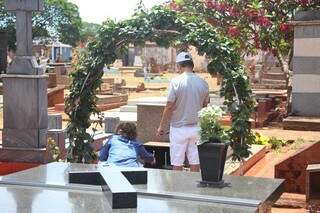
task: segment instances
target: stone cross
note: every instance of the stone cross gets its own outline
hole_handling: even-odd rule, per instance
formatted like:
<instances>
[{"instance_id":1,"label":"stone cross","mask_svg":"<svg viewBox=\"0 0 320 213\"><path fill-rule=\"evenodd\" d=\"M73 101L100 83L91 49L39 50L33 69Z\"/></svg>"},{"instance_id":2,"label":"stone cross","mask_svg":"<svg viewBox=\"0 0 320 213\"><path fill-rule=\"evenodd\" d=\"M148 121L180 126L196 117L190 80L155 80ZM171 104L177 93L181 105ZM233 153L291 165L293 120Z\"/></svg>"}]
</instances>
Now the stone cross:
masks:
<instances>
[{"instance_id":1,"label":"stone cross","mask_svg":"<svg viewBox=\"0 0 320 213\"><path fill-rule=\"evenodd\" d=\"M137 208L137 192L132 185L139 184L147 184L148 171L142 168L119 167L113 166L103 165L99 165L94 168L87 168L83 170L79 169L77 165L76 168L70 167L68 172L69 180L69 184L76 184L97 185L101 186L102 190L104 193L112 209L120 209Z\"/></svg>"},{"instance_id":2,"label":"stone cross","mask_svg":"<svg viewBox=\"0 0 320 213\"><path fill-rule=\"evenodd\" d=\"M16 29L17 51L17 56L32 56L32 12L35 11L43 11L44 7L43 0L6 0L5 3L5 10L15 12L16 14Z\"/></svg>"}]
</instances>

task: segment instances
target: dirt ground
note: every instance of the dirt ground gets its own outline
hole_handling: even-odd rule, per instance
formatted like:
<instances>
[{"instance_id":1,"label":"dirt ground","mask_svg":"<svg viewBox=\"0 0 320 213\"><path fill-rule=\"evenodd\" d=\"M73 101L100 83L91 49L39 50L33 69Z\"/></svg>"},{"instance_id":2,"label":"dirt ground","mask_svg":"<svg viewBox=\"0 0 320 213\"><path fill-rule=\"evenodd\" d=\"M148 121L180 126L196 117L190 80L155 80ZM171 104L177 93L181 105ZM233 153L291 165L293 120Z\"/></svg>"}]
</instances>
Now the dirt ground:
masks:
<instances>
[{"instance_id":1,"label":"dirt ground","mask_svg":"<svg viewBox=\"0 0 320 213\"><path fill-rule=\"evenodd\" d=\"M140 92L138 93L134 92L130 92L129 95L129 99L133 99L142 97L161 96L166 96L167 92L166 90L156 91L152 90L148 90L146 91ZM127 72L121 74L121 77L118 77L116 80L120 81L120 79L124 79L126 81L126 85L129 86L136 86L140 83L144 83L144 78L137 78L133 76L133 73ZM208 84L211 92L212 91L218 91L220 87L217 84L217 80L216 78L212 78L208 73L199 73L198 75L204 79ZM167 87L168 89L170 80L178 75L177 73L165 73L163 76L164 80L165 79L169 81L165 83L145 83L146 88L147 87L151 86Z\"/></svg>"}]
</instances>

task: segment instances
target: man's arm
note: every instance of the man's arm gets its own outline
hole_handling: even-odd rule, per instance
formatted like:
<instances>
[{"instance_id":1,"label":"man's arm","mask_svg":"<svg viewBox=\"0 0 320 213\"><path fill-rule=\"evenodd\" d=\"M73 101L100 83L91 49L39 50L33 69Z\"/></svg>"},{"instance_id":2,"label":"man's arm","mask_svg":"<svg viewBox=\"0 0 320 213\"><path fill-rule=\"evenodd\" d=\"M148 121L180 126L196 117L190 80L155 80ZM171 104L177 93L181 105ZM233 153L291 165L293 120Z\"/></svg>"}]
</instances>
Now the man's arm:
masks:
<instances>
[{"instance_id":1,"label":"man's arm","mask_svg":"<svg viewBox=\"0 0 320 213\"><path fill-rule=\"evenodd\" d=\"M210 102L210 97L209 86L207 82L205 81L204 80L206 91L205 90L206 93L206 97L203 103L203 107L207 107Z\"/></svg>"},{"instance_id":2,"label":"man's arm","mask_svg":"<svg viewBox=\"0 0 320 213\"><path fill-rule=\"evenodd\" d=\"M210 99L209 94L208 94L203 103L203 107L207 107L210 102Z\"/></svg>"},{"instance_id":3,"label":"man's arm","mask_svg":"<svg viewBox=\"0 0 320 213\"><path fill-rule=\"evenodd\" d=\"M174 110L175 106L175 102L170 102L168 101L165 107L164 111L162 115L161 121L159 125L159 127L157 131L157 135L160 136L164 134L164 130L165 128L167 123L171 120L172 114Z\"/></svg>"}]
</instances>

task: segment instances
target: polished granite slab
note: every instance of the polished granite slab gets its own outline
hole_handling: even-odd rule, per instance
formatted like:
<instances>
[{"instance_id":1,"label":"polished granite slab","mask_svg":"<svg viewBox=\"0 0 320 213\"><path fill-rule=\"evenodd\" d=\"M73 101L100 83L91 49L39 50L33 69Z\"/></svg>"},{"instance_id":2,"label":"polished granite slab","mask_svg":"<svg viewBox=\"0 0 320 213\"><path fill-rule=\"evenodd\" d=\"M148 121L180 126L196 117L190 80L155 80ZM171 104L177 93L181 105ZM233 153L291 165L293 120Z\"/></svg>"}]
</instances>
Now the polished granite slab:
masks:
<instances>
[{"instance_id":1,"label":"polished granite slab","mask_svg":"<svg viewBox=\"0 0 320 213\"><path fill-rule=\"evenodd\" d=\"M133 185L136 190L138 195L138 200L142 196L160 199L192 202L196 202L218 204L225 206L239 206L256 209L260 208L268 203L271 203L280 196L284 180L247 177L231 176L224 176L225 183L224 187L210 188L197 186L197 181L200 180L200 173L181 172L165 170L148 169L148 183L145 185ZM100 171L104 172L113 168L107 168L101 165L68 164L64 163L52 163L46 165L5 176L0 178L0 184L4 186L14 185L15 186L30 186L53 190L79 190L89 192L101 192L101 186L88 185L70 184L68 178L68 172L73 171Z\"/></svg>"},{"instance_id":2,"label":"polished granite slab","mask_svg":"<svg viewBox=\"0 0 320 213\"><path fill-rule=\"evenodd\" d=\"M110 206L102 192L92 192L72 190L60 190L13 186L0 186L0 192L1 196L0 203L0 212L7 213L112 213L110 212L119 213L182 213L206 213L210 212L215 213L250 213L255 212L255 208L238 206L207 203L191 201L187 201L170 199L152 198L144 196L139 196L137 209L127 209L113 210Z\"/></svg>"},{"instance_id":3,"label":"polished granite slab","mask_svg":"<svg viewBox=\"0 0 320 213\"><path fill-rule=\"evenodd\" d=\"M253 177L241 176L234 176L224 175L224 185L221 187L197 187L197 181L201 179L200 173L180 172L176 171L158 170L153 170L148 173L148 181L147 185L141 185L135 186L138 191L153 193L162 192L169 192L189 194L195 195L218 196L232 198L238 198L264 202L269 199L272 194L282 187L283 183L283 180L279 179L257 178Z\"/></svg>"},{"instance_id":4,"label":"polished granite slab","mask_svg":"<svg viewBox=\"0 0 320 213\"><path fill-rule=\"evenodd\" d=\"M140 168L116 167L112 167L104 165L88 164L79 164L59 163L57 162L44 165L31 169L26 170L8 175L0 177L0 184L16 185L29 186L42 187L51 188L74 189L92 191L100 191L101 187L100 186L80 184L69 184L69 172L81 171L82 172L91 172L98 171L105 172L106 170L112 173L118 171L147 171L146 169Z\"/></svg>"},{"instance_id":5,"label":"polished granite slab","mask_svg":"<svg viewBox=\"0 0 320 213\"><path fill-rule=\"evenodd\" d=\"M148 171L142 168L141 169L129 168L106 166L99 165L96 170L90 171L86 169L77 169L68 171L69 175L68 180L69 184L77 184L96 185L101 186L101 189L104 193L109 203L113 209L137 208L137 191L134 189L133 184L147 184L147 177Z\"/></svg>"}]
</instances>

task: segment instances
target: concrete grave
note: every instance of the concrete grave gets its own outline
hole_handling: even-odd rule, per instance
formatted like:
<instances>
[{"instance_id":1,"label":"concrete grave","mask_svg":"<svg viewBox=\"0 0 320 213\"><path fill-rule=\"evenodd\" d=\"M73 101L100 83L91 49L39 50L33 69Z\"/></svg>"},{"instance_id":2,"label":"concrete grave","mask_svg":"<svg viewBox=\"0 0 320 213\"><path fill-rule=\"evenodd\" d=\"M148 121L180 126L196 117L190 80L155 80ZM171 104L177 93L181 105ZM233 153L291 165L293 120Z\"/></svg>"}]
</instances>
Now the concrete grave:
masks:
<instances>
[{"instance_id":1,"label":"concrete grave","mask_svg":"<svg viewBox=\"0 0 320 213\"><path fill-rule=\"evenodd\" d=\"M47 113L48 115L47 104L47 93L46 95L47 84L45 75L32 76L28 75L17 75L10 74L2 76L4 87L4 119L3 142L3 146L10 147L40 148L46 147L46 134L48 122ZM28 95L25 95L27 91Z\"/></svg>"},{"instance_id":2,"label":"concrete grave","mask_svg":"<svg viewBox=\"0 0 320 213\"><path fill-rule=\"evenodd\" d=\"M106 117L104 121L105 128L105 132L108 133L116 133L116 129L117 127L120 123L120 118L118 117Z\"/></svg>"},{"instance_id":3,"label":"concrete grave","mask_svg":"<svg viewBox=\"0 0 320 213\"><path fill-rule=\"evenodd\" d=\"M319 43L320 35L320 11L300 11L295 14L294 31L294 45L293 68L292 91L292 113L296 116L306 116L310 117L315 116L320 116L320 61L319 63L320 55L320 41Z\"/></svg>"},{"instance_id":4,"label":"concrete grave","mask_svg":"<svg viewBox=\"0 0 320 213\"><path fill-rule=\"evenodd\" d=\"M49 73L47 74L48 76L48 88L53 88L57 86L57 82L56 73Z\"/></svg>"},{"instance_id":5,"label":"concrete grave","mask_svg":"<svg viewBox=\"0 0 320 213\"><path fill-rule=\"evenodd\" d=\"M309 202L315 200L319 200L320 198L320 181L319 183L320 177L320 164L309 164L306 170L306 198L307 202Z\"/></svg>"},{"instance_id":6,"label":"concrete grave","mask_svg":"<svg viewBox=\"0 0 320 213\"><path fill-rule=\"evenodd\" d=\"M157 212L161 213L178 212L196 213L213 212L243 213L256 212L265 212L281 194L283 180L248 177L224 176L226 186L217 188L198 187L197 182L200 178L200 173L191 173L154 169L110 167L102 165L93 165L57 163L52 163L32 169L0 177L0 193L8 199L0 199L0 205L9 199L5 206L10 210L23 203L25 208L32 206L32 213L40 213L43 208L47 207L46 200L50 201L50 211L55 212L75 212L91 212L96 213L113 212L112 208L130 207L130 209L123 209L122 212ZM36 194L42 191L40 200ZM9 194L13 194L16 199L12 200ZM81 202L81 209L76 208ZM21 197L26 192L28 196ZM50 195L56 198L50 200ZM13 188L14 193L8 188ZM81 194L86 196L79 198Z\"/></svg>"},{"instance_id":7,"label":"concrete grave","mask_svg":"<svg viewBox=\"0 0 320 213\"><path fill-rule=\"evenodd\" d=\"M53 107L58 104L64 103L64 92L65 86L63 85L59 85L53 88L49 88L48 91L48 107Z\"/></svg>"},{"instance_id":8,"label":"concrete grave","mask_svg":"<svg viewBox=\"0 0 320 213\"><path fill-rule=\"evenodd\" d=\"M137 113L137 128L139 140L143 143L145 143L150 141L165 142L169 142L169 127L168 125L164 136L156 136L156 132L159 126L165 105L161 104L139 103L141 104L138 104Z\"/></svg>"},{"instance_id":9,"label":"concrete grave","mask_svg":"<svg viewBox=\"0 0 320 213\"><path fill-rule=\"evenodd\" d=\"M71 78L70 80L69 74L71 67L71 66L63 64L59 65L61 66L55 66L54 68L56 75L56 81L58 85L63 85L67 87L69 87L71 83Z\"/></svg>"},{"instance_id":10,"label":"concrete grave","mask_svg":"<svg viewBox=\"0 0 320 213\"><path fill-rule=\"evenodd\" d=\"M134 77L145 77L145 71L144 73L143 69L137 69L134 73Z\"/></svg>"},{"instance_id":11,"label":"concrete grave","mask_svg":"<svg viewBox=\"0 0 320 213\"><path fill-rule=\"evenodd\" d=\"M131 184L147 184L147 171L142 169L113 167L105 165L105 167L101 166L91 170L86 169L82 170L76 169L71 169L69 172L69 183L72 184L100 185L102 187L102 191L105 193L106 197L110 204L112 209L137 208L137 193Z\"/></svg>"},{"instance_id":12,"label":"concrete grave","mask_svg":"<svg viewBox=\"0 0 320 213\"><path fill-rule=\"evenodd\" d=\"M295 193L306 193L306 171L308 164L320 164L320 157L319 153L320 149L320 142L317 143L307 143L303 146L298 151L282 161L275 165L275 178L281 178L285 179L284 188L286 192Z\"/></svg>"},{"instance_id":13,"label":"concrete grave","mask_svg":"<svg viewBox=\"0 0 320 213\"><path fill-rule=\"evenodd\" d=\"M48 115L48 129L62 129L62 115L60 114L52 114Z\"/></svg>"},{"instance_id":14,"label":"concrete grave","mask_svg":"<svg viewBox=\"0 0 320 213\"><path fill-rule=\"evenodd\" d=\"M0 160L5 161L32 162L44 163L48 160L46 149L48 119L47 100L47 75L44 75L44 70L38 66L35 59L32 55L32 12L43 10L43 0L5 0L5 9L16 13L17 18L16 22L17 40L17 55L7 70L7 74L2 75L3 85L4 124L2 149L0 149Z\"/></svg>"}]
</instances>

